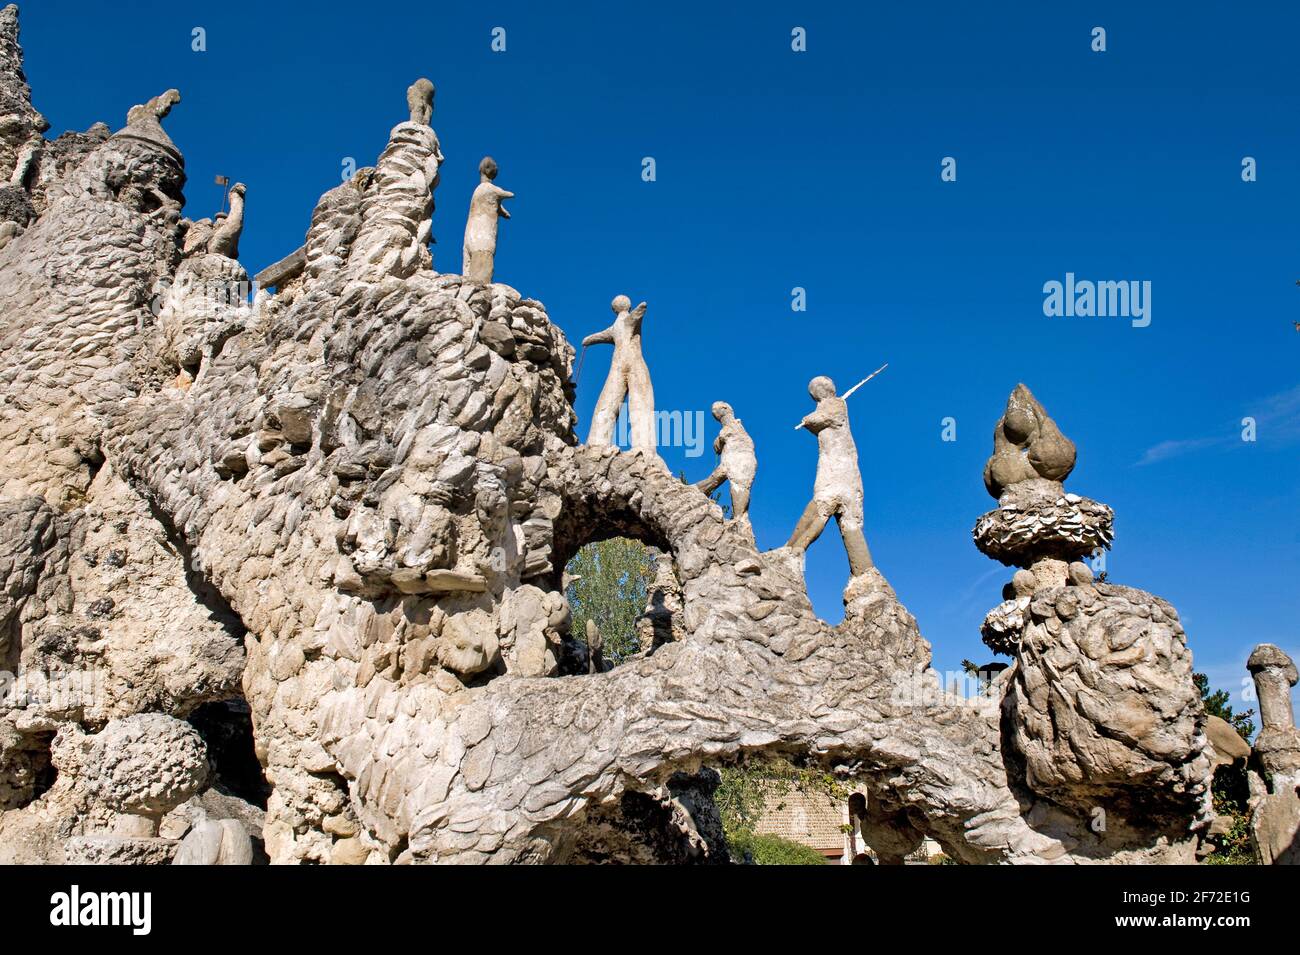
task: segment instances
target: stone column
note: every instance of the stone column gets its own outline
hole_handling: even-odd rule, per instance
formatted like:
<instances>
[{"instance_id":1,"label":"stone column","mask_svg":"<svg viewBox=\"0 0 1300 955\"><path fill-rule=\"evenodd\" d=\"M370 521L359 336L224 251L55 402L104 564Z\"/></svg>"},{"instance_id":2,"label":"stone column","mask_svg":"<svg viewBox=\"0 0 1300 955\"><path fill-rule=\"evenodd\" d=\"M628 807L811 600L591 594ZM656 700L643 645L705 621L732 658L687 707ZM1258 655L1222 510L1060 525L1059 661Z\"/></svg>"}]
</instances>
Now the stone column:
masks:
<instances>
[{"instance_id":1,"label":"stone column","mask_svg":"<svg viewBox=\"0 0 1300 955\"><path fill-rule=\"evenodd\" d=\"M1247 666L1255 682L1263 730L1291 730L1295 727L1291 690L1297 681L1297 668L1289 656L1277 646L1270 644L1258 645L1248 659Z\"/></svg>"},{"instance_id":2,"label":"stone column","mask_svg":"<svg viewBox=\"0 0 1300 955\"><path fill-rule=\"evenodd\" d=\"M1252 805L1251 824L1252 836L1262 862L1267 865L1300 865L1300 794L1296 791L1300 780L1300 732L1295 725L1290 689L1297 683L1297 668L1289 656L1274 644L1260 644L1249 656L1247 666L1254 679L1258 698L1262 727L1253 747L1251 774Z\"/></svg>"}]
</instances>

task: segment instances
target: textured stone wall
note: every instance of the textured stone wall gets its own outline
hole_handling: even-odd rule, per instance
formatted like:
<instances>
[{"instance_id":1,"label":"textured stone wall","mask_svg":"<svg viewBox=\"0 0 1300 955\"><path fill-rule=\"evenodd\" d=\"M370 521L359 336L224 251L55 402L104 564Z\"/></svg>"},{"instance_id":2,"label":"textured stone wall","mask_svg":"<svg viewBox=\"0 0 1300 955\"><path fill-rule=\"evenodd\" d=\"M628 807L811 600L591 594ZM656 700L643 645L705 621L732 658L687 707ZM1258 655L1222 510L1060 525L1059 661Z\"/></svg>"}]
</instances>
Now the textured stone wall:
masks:
<instances>
[{"instance_id":1,"label":"textured stone wall","mask_svg":"<svg viewBox=\"0 0 1300 955\"><path fill-rule=\"evenodd\" d=\"M0 716L0 859L159 862L203 862L253 859L235 835L250 829L272 862L724 861L707 766L767 750L823 765L859 782L872 796L863 838L890 858L928 834L961 862L1188 861L1204 812L1208 760L1183 634L1169 605L1134 590L1065 579L1059 541L1036 583L996 612L1002 649L1016 657L989 697L971 701L943 691L916 623L875 569L848 581L844 622L832 628L814 615L799 554L757 551L747 522L731 523L699 489L679 482L653 452L579 446L574 435L572 348L542 304L501 283L481 285L434 271L427 244L441 149L427 125L400 122L376 164L323 196L308 225L302 272L252 302L210 293L248 280L236 261L205 249L206 226L179 218L183 164L161 131L90 132L49 144L25 193L33 211L0 249L0 633L6 665L45 686L93 671L101 680L84 696L38 692L5 696ZM560 575L580 546L616 533L639 538L668 553L666 615L649 621L643 654L611 672L578 669ZM225 793L188 718L204 703L244 697L251 712L252 744L270 790L264 815ZM1039 538L1019 522L1043 517L1028 496L1015 497L995 526L1010 564ZM0 83L23 117L31 102L13 67L17 20L4 13ZM11 153L34 125L0 129Z\"/></svg>"}]
</instances>

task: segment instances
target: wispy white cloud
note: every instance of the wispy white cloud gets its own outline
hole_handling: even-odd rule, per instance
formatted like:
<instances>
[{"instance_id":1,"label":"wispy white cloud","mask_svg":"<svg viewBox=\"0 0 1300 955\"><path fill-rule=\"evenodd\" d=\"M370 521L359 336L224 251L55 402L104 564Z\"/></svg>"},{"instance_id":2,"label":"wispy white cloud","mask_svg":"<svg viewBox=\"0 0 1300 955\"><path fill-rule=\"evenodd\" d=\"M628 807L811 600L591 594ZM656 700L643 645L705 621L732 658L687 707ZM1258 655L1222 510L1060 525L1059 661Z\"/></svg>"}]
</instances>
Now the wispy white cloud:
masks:
<instances>
[{"instance_id":1,"label":"wispy white cloud","mask_svg":"<svg viewBox=\"0 0 1300 955\"><path fill-rule=\"evenodd\" d=\"M1137 466L1152 464L1210 448L1231 446L1241 441L1241 418L1249 417L1254 419L1258 440L1274 443L1290 443L1300 440L1300 385L1244 406L1240 418L1220 434L1193 438L1162 441L1147 449L1139 460Z\"/></svg>"},{"instance_id":2,"label":"wispy white cloud","mask_svg":"<svg viewBox=\"0 0 1300 955\"><path fill-rule=\"evenodd\" d=\"M1139 466L1158 462L1217 445L1224 445L1237 438L1226 436L1178 440L1169 440L1158 443L1145 451L1141 459L1137 462Z\"/></svg>"}]
</instances>

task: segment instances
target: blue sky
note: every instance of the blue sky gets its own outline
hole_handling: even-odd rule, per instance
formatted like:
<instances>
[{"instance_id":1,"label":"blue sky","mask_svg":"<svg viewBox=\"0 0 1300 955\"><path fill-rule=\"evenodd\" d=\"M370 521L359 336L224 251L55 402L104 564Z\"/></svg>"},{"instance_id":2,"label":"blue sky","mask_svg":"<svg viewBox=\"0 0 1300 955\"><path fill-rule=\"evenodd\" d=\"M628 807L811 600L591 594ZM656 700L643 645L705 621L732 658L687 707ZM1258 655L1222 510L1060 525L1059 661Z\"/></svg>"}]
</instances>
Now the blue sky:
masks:
<instances>
[{"instance_id":1,"label":"blue sky","mask_svg":"<svg viewBox=\"0 0 1300 955\"><path fill-rule=\"evenodd\" d=\"M827 373L844 389L886 360L891 368L850 400L867 497L867 535L876 559L933 644L939 669L990 659L977 628L1010 572L975 551L968 532L991 505L979 475L1008 392L1024 380L1080 450L1068 488L1115 507L1117 540L1106 564L1112 580L1156 592L1180 609L1197 663L1217 684L1238 692L1250 647L1265 640L1300 654L1300 332L1300 177L1294 47L1300 11L1280 5L1079 3L862 7L815 3L526 4L178 3L29 0L21 5L28 80L55 134L103 120L118 129L129 107L175 85L185 97L166 125L187 158L189 216L212 215L221 201L217 172L249 184L243 263L254 272L300 245L316 197L337 183L346 158L373 165L418 74L438 84L434 123L446 157L434 220L435 268L457 272L464 217L481 155L499 160L499 184L517 193L501 231L496 277L541 300L573 341L607 325L615 293L650 302L643 334L659 408L694 413L727 399L755 438L760 463L751 512L762 547L783 544L812 491L816 441L792 427L810 407L807 380ZM1070 272L1082 279L1151 281L1151 325L1139 329L1123 318L1045 317L1042 286ZM821 615L837 621L847 565L833 526L808 555L809 590ZM610 352L589 352L576 406L583 436ZM699 480L714 461L666 447L667 464ZM940 181L944 156L957 158L957 182ZM1092 27L1107 29L1107 52L1090 50ZM807 29L807 52L791 51L793 27ZM791 311L793 287L807 289L807 312ZM1241 181L1244 156L1258 161L1258 181ZM206 29L207 52L191 51L192 28ZM1257 441L1240 440L1245 416L1257 420ZM491 51L493 27L506 29L506 52ZM957 441L941 441L943 418L956 419ZM656 159L656 182L640 178L645 156Z\"/></svg>"}]
</instances>

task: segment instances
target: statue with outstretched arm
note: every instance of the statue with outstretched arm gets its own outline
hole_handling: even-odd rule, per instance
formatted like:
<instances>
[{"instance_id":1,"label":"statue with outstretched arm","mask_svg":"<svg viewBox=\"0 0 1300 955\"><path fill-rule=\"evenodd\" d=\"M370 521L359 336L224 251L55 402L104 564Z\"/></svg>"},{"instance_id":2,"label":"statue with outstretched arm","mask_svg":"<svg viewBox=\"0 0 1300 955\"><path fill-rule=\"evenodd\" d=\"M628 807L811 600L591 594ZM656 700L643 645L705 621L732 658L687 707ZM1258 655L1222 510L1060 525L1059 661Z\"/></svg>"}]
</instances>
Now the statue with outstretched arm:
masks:
<instances>
[{"instance_id":1,"label":"statue with outstretched arm","mask_svg":"<svg viewBox=\"0 0 1300 955\"><path fill-rule=\"evenodd\" d=\"M480 183L472 195L463 246L463 275L468 282L485 285L492 284L498 233L498 220L511 217L503 204L504 200L513 198L515 194L500 187L493 183L500 169L491 156L482 159L479 165Z\"/></svg>"},{"instance_id":2,"label":"statue with outstretched arm","mask_svg":"<svg viewBox=\"0 0 1300 955\"><path fill-rule=\"evenodd\" d=\"M633 309L627 296L619 295L610 304L616 316L612 326L584 338L582 345L611 344L615 348L609 373L596 404L587 441L588 445L612 445L619 408L627 397L632 448L656 449L653 387L641 347L641 326L647 306L644 301Z\"/></svg>"},{"instance_id":3,"label":"statue with outstretched arm","mask_svg":"<svg viewBox=\"0 0 1300 955\"><path fill-rule=\"evenodd\" d=\"M873 568L873 562L863 533L864 496L856 449L850 428L845 398L836 397L834 382L828 377L818 376L809 383L809 394L818 403L815 409L799 425L818 437L819 455L813 498L804 511L787 545L802 552L818 538L832 515L836 518L847 553L852 576L858 576Z\"/></svg>"}]
</instances>

